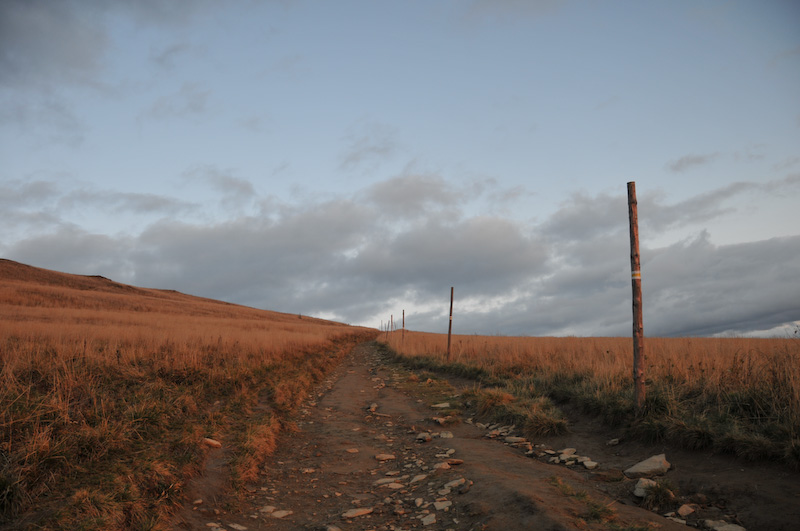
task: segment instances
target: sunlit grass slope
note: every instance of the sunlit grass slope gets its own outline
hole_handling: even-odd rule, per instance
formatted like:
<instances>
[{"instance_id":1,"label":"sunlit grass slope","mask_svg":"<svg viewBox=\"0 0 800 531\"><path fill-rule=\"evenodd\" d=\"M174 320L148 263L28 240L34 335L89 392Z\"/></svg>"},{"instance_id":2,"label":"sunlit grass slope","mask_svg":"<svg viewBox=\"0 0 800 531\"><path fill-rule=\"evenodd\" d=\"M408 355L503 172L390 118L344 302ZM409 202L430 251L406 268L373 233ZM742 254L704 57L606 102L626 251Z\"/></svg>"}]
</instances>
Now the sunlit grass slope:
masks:
<instances>
[{"instance_id":1,"label":"sunlit grass slope","mask_svg":"<svg viewBox=\"0 0 800 531\"><path fill-rule=\"evenodd\" d=\"M274 448L277 433L314 384L347 353L352 344L374 337L377 331L302 316L258 310L168 291L138 288L116 283L104 278L62 274L0 259L0 524L41 529L165 529L168 515L183 499L187 482L200 471L207 448L199 443L206 436L222 442L231 464L232 488L255 478L260 463Z\"/></svg>"},{"instance_id":2,"label":"sunlit grass slope","mask_svg":"<svg viewBox=\"0 0 800 531\"><path fill-rule=\"evenodd\" d=\"M645 338L647 395L644 411L637 415L634 407L632 377L632 341L628 338L557 338L453 336L450 361L446 359L446 335L414 332L381 334L380 339L409 363L470 377L491 387L474 393L481 409L493 415L501 415L525 425L530 433L544 435L563 431L567 424L555 405L568 403L587 413L601 417L610 426L625 430L629 436L655 441L668 440L687 448L715 450L753 460L762 459L783 461L796 468L800 467L800 338L768 339L744 338Z\"/></svg>"}]
</instances>

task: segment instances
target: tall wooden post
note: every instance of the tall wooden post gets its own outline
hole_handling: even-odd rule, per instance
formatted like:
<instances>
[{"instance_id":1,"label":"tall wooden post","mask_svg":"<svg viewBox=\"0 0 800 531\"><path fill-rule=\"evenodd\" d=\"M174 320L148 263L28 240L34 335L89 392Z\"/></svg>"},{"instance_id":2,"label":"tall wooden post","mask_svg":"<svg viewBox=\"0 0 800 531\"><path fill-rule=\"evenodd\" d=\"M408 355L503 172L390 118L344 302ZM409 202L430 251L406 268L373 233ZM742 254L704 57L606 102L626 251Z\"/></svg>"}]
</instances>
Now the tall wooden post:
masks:
<instances>
[{"instance_id":1,"label":"tall wooden post","mask_svg":"<svg viewBox=\"0 0 800 531\"><path fill-rule=\"evenodd\" d=\"M644 370L645 360L643 330L643 323L641 277L638 230L638 215L635 182L627 182L630 235L630 256L632 277L633 342L633 372L635 401L637 410L641 411L644 405L645 397L645 381Z\"/></svg>"},{"instance_id":2,"label":"tall wooden post","mask_svg":"<svg viewBox=\"0 0 800 531\"><path fill-rule=\"evenodd\" d=\"M401 339L401 343L404 343L405 329L405 323L404 314L405 312L403 308L402 313L402 326Z\"/></svg>"},{"instance_id":3,"label":"tall wooden post","mask_svg":"<svg viewBox=\"0 0 800 531\"><path fill-rule=\"evenodd\" d=\"M452 322L453 316L453 297L454 289L452 286L451 289L450 308L449 315L448 341L447 343L447 361L449 362L450 358L451 346Z\"/></svg>"}]
</instances>

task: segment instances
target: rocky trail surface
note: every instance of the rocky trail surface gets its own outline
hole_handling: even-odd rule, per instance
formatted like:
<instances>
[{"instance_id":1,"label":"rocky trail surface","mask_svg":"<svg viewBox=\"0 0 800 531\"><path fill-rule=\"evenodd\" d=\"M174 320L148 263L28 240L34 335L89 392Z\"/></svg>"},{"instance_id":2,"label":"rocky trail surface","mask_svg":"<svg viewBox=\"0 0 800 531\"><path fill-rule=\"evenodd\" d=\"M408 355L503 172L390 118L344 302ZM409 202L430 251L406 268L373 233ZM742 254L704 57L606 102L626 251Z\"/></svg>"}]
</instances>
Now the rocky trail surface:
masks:
<instances>
[{"instance_id":1,"label":"rocky trail surface","mask_svg":"<svg viewBox=\"0 0 800 531\"><path fill-rule=\"evenodd\" d=\"M527 441L510 426L488 426L470 418L471 414L452 405L460 401L460 390L426 381L386 361L374 343L360 344L301 408L295 431L281 435L278 448L264 466L260 483L250 486L245 499L234 502L213 496L213 488L223 489L218 473L208 472L203 497L177 515L175 529L236 530L393 530L410 529L447 530L686 529L681 520L696 527L732 531L744 530L726 505L713 504L702 494L682 505L672 519L639 507L632 492L638 480L622 473L648 451L659 450L626 443L609 446L601 428L585 421L568 435L543 442ZM752 529L793 529L800 516L800 486L794 472L764 487L780 498L771 518L760 518ZM700 471L696 482L714 481L714 470ZM677 456L709 466L707 458L685 453ZM677 468L690 475L693 466L682 460ZM756 496L746 508L761 503ZM580 457L589 450L592 457Z\"/></svg>"}]
</instances>

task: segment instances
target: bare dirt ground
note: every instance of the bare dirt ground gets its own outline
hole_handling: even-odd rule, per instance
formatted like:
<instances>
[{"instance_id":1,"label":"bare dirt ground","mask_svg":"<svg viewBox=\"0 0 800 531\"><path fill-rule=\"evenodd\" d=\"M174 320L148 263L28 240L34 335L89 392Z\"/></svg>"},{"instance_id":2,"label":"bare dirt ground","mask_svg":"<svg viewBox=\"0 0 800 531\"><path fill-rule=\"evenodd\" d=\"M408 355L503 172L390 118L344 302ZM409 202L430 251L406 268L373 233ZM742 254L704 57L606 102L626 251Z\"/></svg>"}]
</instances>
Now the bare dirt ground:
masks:
<instances>
[{"instance_id":1,"label":"bare dirt ground","mask_svg":"<svg viewBox=\"0 0 800 531\"><path fill-rule=\"evenodd\" d=\"M732 459L622 441L618 446L607 446L606 441L617 436L590 419L572 417L570 434L532 443L544 443L557 450L570 446L601 464L595 471L553 464L527 456L519 449L486 437L487 431L467 422L471 414L466 410L460 423L442 427L431 419L439 414L430 406L447 395L436 397L434 388L450 394L449 400L458 402L459 382L453 381L455 389L417 378L384 360L371 342L359 345L300 411L296 431L282 435L278 449L263 469L261 482L251 486L245 499L227 500L216 495L223 490L224 449L210 457L207 473L192 489L203 503L184 508L176 517L175 529L238 530L392 530L409 529L452 530L683 529L687 527L639 507L631 493L635 480L625 479L620 471L653 454L666 453L674 468L667 475L680 494L698 507L689 524L704 519L724 519L752 530L797 529L800 521L800 475L774 466L741 464ZM417 442L418 433L432 432L430 442Z\"/></svg>"}]
</instances>

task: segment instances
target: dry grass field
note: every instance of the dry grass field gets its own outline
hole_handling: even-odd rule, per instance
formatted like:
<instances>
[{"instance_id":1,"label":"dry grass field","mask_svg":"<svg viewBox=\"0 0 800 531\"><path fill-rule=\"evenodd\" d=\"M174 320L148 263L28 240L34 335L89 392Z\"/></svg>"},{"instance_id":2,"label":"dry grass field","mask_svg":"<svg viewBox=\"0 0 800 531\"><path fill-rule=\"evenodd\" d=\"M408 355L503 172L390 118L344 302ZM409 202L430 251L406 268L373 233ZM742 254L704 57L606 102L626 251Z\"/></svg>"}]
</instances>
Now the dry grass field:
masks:
<instances>
[{"instance_id":1,"label":"dry grass field","mask_svg":"<svg viewBox=\"0 0 800 531\"><path fill-rule=\"evenodd\" d=\"M408 363L471 378L484 385L476 386L475 396L482 411L525 425L530 434L554 434L566 429L566 422L557 405L566 403L586 413L602 417L608 425L626 428L628 436L654 441L667 440L688 449L711 449L750 460L778 460L800 469L800 338L771 339L735 338L645 338L647 397L644 411L636 413L633 400L632 369L632 342L630 338L527 338L472 336L453 336L449 362L446 358L447 335L406 331L380 335L380 340Z\"/></svg>"},{"instance_id":2,"label":"dry grass field","mask_svg":"<svg viewBox=\"0 0 800 531\"><path fill-rule=\"evenodd\" d=\"M229 458L232 490L255 478L260 463L274 449L276 434L292 427L287 418L330 367L334 366L355 343L375 337L376 331L306 317L258 310L168 291L137 288L116 283L104 278L62 274L0 259L0 527L48 529L164 529L170 513L184 499L187 482L201 470L207 449L199 442L206 437L221 441Z\"/></svg>"}]
</instances>

